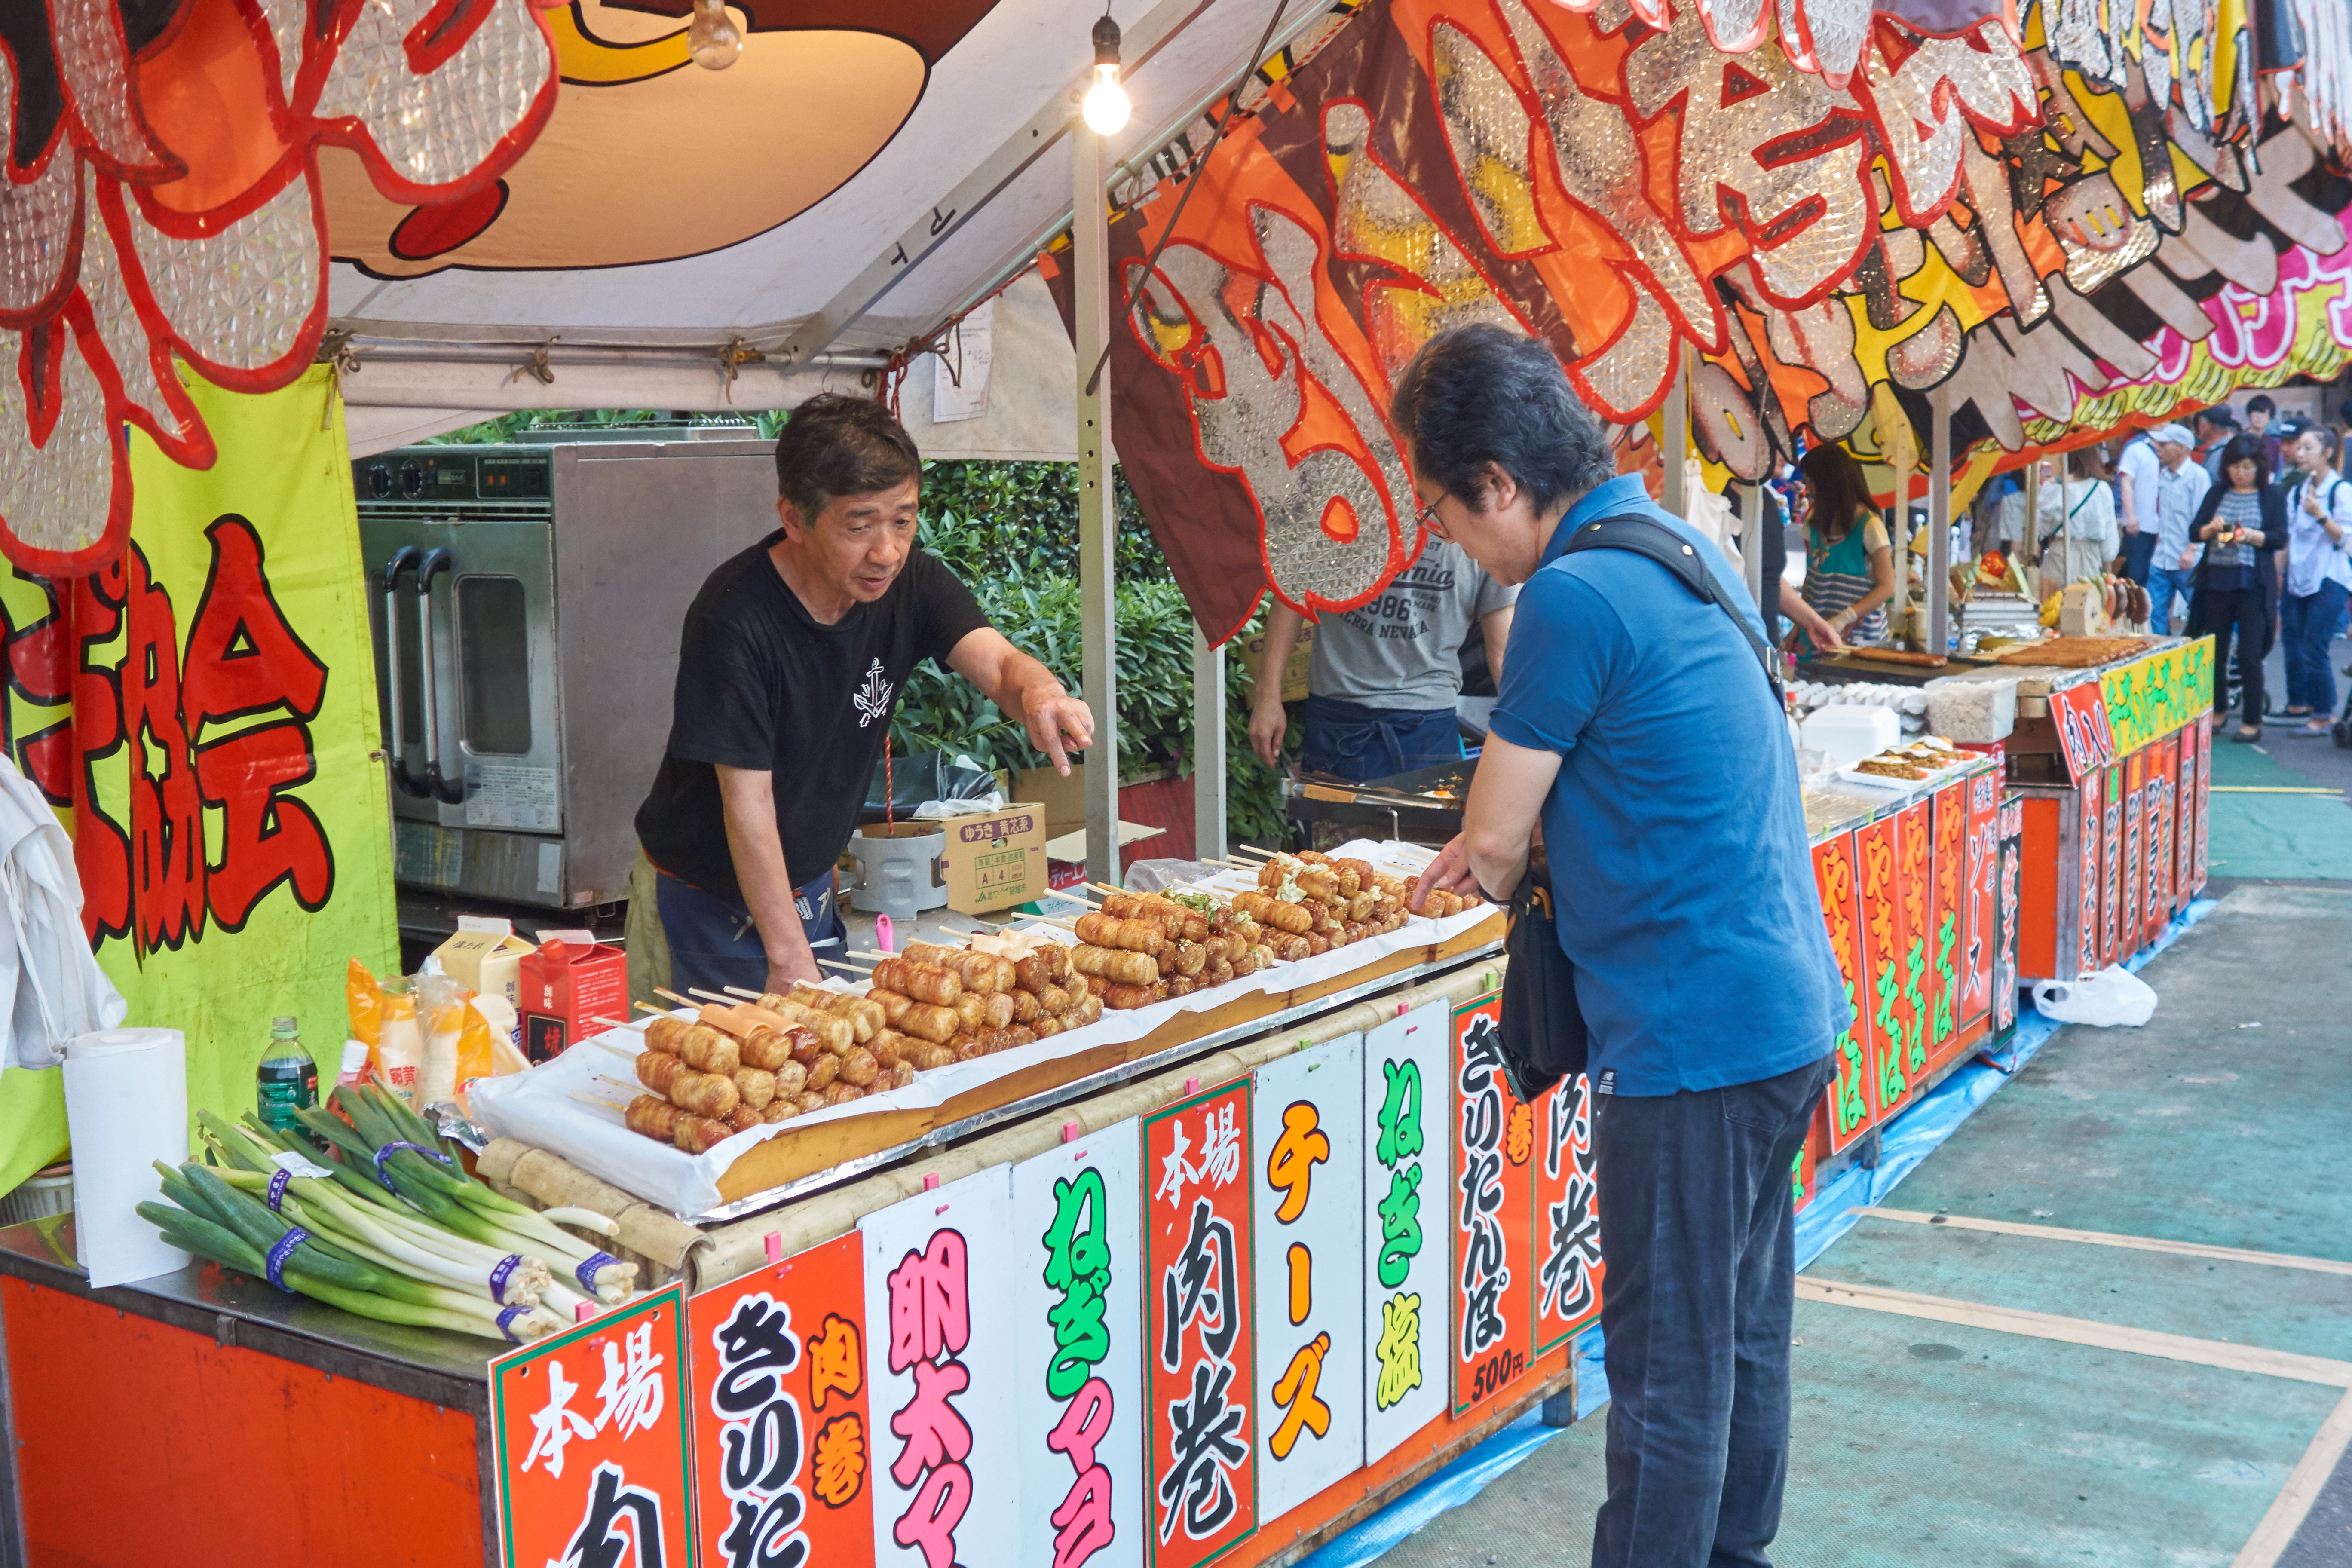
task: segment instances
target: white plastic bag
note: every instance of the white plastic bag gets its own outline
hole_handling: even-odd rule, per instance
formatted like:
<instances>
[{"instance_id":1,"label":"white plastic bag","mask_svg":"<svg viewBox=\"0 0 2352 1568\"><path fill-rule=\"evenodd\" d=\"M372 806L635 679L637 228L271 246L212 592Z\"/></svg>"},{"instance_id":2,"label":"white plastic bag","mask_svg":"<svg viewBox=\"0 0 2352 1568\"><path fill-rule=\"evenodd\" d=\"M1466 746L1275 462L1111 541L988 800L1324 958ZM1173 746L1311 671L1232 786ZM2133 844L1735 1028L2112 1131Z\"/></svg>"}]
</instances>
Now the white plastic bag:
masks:
<instances>
[{"instance_id":1,"label":"white plastic bag","mask_svg":"<svg viewBox=\"0 0 2352 1568\"><path fill-rule=\"evenodd\" d=\"M2141 1026L2152 1016L2158 997L2150 985L2119 967L2110 967L2084 980L2074 982L2036 982L2032 989L2034 1004L2044 1016L2063 1023L2110 1026Z\"/></svg>"}]
</instances>

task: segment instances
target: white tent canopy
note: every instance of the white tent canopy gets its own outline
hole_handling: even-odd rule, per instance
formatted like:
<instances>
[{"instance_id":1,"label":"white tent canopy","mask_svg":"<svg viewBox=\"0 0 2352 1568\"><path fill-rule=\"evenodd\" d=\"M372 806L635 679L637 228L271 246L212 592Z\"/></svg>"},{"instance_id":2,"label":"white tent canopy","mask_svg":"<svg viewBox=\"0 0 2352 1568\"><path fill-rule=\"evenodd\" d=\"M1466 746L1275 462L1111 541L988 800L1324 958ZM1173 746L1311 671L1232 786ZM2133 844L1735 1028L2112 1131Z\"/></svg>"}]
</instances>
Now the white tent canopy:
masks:
<instances>
[{"instance_id":1,"label":"white tent canopy","mask_svg":"<svg viewBox=\"0 0 2352 1568\"><path fill-rule=\"evenodd\" d=\"M904 123L828 195L761 231L698 255L591 268L510 264L554 258L531 247L534 214L592 211L625 229L633 206L682 183L753 216L790 205L805 161L784 138L809 134L789 106L835 89L827 61L892 29L891 5L873 5L875 33L749 30L745 55L725 72L679 66L646 79L600 83L556 11L563 90L556 118L513 173L508 207L475 239L413 263L372 244L401 214L365 212L336 248L330 291L333 325L352 334L361 369L345 379L350 402L385 412L361 417L364 438L449 426L490 411L537 406L788 407L827 384L855 384L1004 283L1070 218L1072 117L1092 61L1093 7L1048 0L996 0L933 64ZM1134 115L1105 149L1112 190L1138 184L1143 164L1233 86L1276 11L1276 0L1114 0ZM1070 348L1041 284L1029 278L1000 302L995 327L999 386L988 415L923 441L940 455L1074 457ZM633 47L680 42L683 20L582 0L579 26ZM584 189L580 142L638 144L651 134L668 149L650 164L611 149L612 186ZM1354 6L1289 0L1269 48L1342 20ZM911 425L928 423L928 361L909 379L903 405ZM870 78L850 85L887 100L897 78L869 58ZM698 134L697 99L722 122Z\"/></svg>"}]
</instances>

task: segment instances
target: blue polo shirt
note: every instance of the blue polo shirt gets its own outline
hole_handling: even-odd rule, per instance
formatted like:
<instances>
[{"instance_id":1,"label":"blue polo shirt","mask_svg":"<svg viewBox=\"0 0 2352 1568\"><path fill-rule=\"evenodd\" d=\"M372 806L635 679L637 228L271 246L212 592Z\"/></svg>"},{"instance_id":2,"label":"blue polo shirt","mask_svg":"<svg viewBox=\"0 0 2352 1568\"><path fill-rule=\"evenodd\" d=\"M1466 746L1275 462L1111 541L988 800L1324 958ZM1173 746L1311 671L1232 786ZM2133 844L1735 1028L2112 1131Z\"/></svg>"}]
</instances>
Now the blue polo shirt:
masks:
<instances>
[{"instance_id":1,"label":"blue polo shirt","mask_svg":"<svg viewBox=\"0 0 2352 1568\"><path fill-rule=\"evenodd\" d=\"M1519 597L1491 730L1515 745L1559 753L1562 765L1541 812L1561 945L1577 968L1577 996L1591 1034L1590 1071L1600 1092L1651 1097L1762 1080L1827 1056L1850 1013L1819 906L1791 744L1754 651L1719 608L1704 604L1659 563L1619 549L1562 553L1579 523L1632 512L1663 522L1699 551L1726 596L1761 634L1761 624L1733 563L1706 538L1652 503L1639 477L1621 475L1589 492L1562 520Z\"/></svg>"}]
</instances>

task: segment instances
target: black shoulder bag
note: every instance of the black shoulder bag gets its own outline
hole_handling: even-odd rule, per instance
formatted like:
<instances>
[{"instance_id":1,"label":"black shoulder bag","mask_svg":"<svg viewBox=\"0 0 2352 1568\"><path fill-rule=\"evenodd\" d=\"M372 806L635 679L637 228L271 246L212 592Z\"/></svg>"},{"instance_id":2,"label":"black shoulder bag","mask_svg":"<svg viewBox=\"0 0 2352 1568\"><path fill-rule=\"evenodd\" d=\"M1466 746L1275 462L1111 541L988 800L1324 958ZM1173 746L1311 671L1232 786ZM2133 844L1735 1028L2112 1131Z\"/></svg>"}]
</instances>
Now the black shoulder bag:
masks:
<instances>
[{"instance_id":1,"label":"black shoulder bag","mask_svg":"<svg viewBox=\"0 0 2352 1568\"><path fill-rule=\"evenodd\" d=\"M1521 1101L1530 1103L1559 1079L1584 1071L1589 1053L1589 1033L1575 994L1575 966L1559 946L1548 861L1534 856L1507 907L1507 965L1502 994L1499 1046L1507 1085ZM1606 547L1643 554L1666 567L1703 602L1715 605L1727 614L1759 658L1777 710L1782 709L1781 684L1770 649L1737 607L1718 593L1714 576L1695 549L1674 531L1647 517L1628 514L1580 525L1562 553Z\"/></svg>"}]
</instances>

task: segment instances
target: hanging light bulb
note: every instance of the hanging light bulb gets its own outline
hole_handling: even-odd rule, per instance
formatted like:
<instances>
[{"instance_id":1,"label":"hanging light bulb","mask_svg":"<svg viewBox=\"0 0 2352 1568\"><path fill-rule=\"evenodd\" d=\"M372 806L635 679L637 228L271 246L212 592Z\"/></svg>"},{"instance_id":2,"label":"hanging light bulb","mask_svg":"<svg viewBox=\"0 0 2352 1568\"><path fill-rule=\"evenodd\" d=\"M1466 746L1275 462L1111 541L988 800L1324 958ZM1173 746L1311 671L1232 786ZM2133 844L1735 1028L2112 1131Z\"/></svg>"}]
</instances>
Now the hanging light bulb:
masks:
<instances>
[{"instance_id":1,"label":"hanging light bulb","mask_svg":"<svg viewBox=\"0 0 2352 1568\"><path fill-rule=\"evenodd\" d=\"M725 0L695 0L694 14L688 31L688 55L698 66L709 70L723 70L736 62L743 49L743 36L726 8Z\"/></svg>"},{"instance_id":2,"label":"hanging light bulb","mask_svg":"<svg viewBox=\"0 0 2352 1568\"><path fill-rule=\"evenodd\" d=\"M1130 115L1130 101L1119 80L1121 32L1117 24L1107 13L1093 25L1092 38L1095 49L1094 82L1083 100L1082 113L1086 123L1099 135L1109 136L1124 128Z\"/></svg>"}]
</instances>

